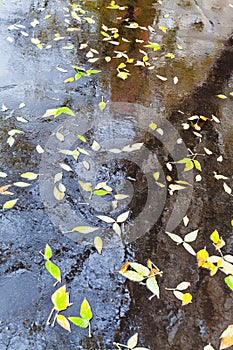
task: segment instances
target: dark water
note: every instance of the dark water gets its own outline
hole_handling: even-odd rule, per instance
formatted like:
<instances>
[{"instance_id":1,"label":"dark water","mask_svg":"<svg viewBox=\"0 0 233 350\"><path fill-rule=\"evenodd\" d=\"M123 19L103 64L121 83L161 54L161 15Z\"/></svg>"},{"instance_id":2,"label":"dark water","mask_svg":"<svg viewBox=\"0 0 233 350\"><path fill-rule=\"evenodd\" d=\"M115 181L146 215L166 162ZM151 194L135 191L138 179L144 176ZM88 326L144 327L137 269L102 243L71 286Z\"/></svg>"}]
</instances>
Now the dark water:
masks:
<instances>
[{"instance_id":1,"label":"dark water","mask_svg":"<svg viewBox=\"0 0 233 350\"><path fill-rule=\"evenodd\" d=\"M232 49L232 29L233 9L224 1L164 1L162 6L152 1L122 1L120 5L129 7L124 11L106 10L106 2L84 1L77 2L95 22L78 24L79 31L68 33L64 7L72 8L73 1L16 1L0 2L0 39L1 44L0 77L0 104L4 103L9 109L1 112L1 170L9 175L1 179L0 186L23 180L19 175L28 171L43 174L27 188L11 187L14 196L1 196L1 204L10 199L20 198L13 209L0 211L1 258L0 271L0 348L5 350L114 349L113 342L125 343L134 332L139 332L139 344L152 350L179 350L202 349L210 342L217 349L222 331L232 322L232 293L224 282L224 274L220 272L212 278L207 270L197 268L196 258L168 238L165 231L172 214L179 218L175 232L183 237L187 233L199 228L198 238L192 245L196 252L206 246L208 251L215 255L209 236L216 228L227 243L222 250L224 255L233 253L232 229L233 207L231 196L224 192L222 180L218 182L213 175L214 171L229 177L227 184L232 188L232 98L229 94L232 89L233 54ZM54 292L53 281L46 270L40 252L47 242L54 251L54 260L60 267L74 304L71 309L75 314L85 295L93 308L92 338L88 338L88 331L75 328L70 335L58 326L51 328L45 325L52 306L50 296ZM167 161L178 160L186 156L186 147L197 153L204 154L203 147L210 149L214 154L196 157L202 164L202 182L195 182L186 195L167 196L167 189L160 189L150 182L148 174L157 171L161 173L160 181L164 184L166 175L192 182L192 176L188 173L178 174L180 167L170 173L166 167ZM163 277L159 278L162 298L149 300L150 293L145 286L127 281L116 272L127 260L136 261L145 265L149 257L163 272ZM79 175L83 181L106 182L120 193L128 193L131 199L121 203L114 211L110 194L106 199L93 197L90 207L79 202L89 202L89 193L81 192L78 183ZM97 139L103 146L102 152L87 159L82 155L80 160L89 160L92 170L83 172L75 160L58 153L56 149L66 149L72 146L89 147ZM99 255L93 245L93 236L82 238L77 234L61 234L77 226L77 217L80 222L100 226L105 234L103 255ZM117 77L116 67L125 59L113 59L108 64L104 58L117 55L116 51L125 52L137 62L147 53L155 68L151 70L141 66L127 65L131 75L124 81ZM53 177L58 171L60 161L69 165L75 170L72 174L64 172L64 183L67 188L67 207L58 205L51 192ZM115 236L109 226L97 220L95 215L102 213L116 218L129 207L131 211L129 223L125 228L125 243ZM164 287L174 287L182 281L190 281L193 303L185 307ZM212 113L220 118L221 124L207 121L201 123L201 139L193 134L194 129L184 130L181 125L191 116L197 114L211 118ZM114 155L105 150L124 147L129 142L144 142L146 149L138 158L133 152L128 155ZM117 46L102 41L101 28L103 23L109 28L118 27L120 35L128 39ZM102 73L71 83L64 83L64 79L74 76L73 64L88 69L99 69ZM66 105L76 112L76 117L41 118L46 110ZM156 27L156 34L144 30L126 28L128 18L144 27ZM141 40L161 43L161 54L147 50ZM10 129L21 129L24 133L15 136L15 144L11 147L6 143ZM164 135L156 134L146 128L153 120L164 130ZM101 58L92 64L86 56L90 48L98 50L93 56ZM31 43L31 37L37 38L45 45L42 51ZM102 98L109 101L104 112L100 112L98 105ZM89 146L77 139L77 134L85 134ZM63 143L55 135L57 130L67 136ZM187 228L181 221L186 214L191 219ZM176 152L178 136L183 139L183 146ZM35 150L38 143L46 150L41 155ZM10 31L6 28L16 23L23 26ZM176 54L174 59L163 57L168 52ZM56 32L65 38L54 42ZM36 18L40 23L33 28L30 23ZM223 93L229 98L222 100L215 96ZM29 123L21 123L16 117L24 117ZM166 82L160 80L155 74L169 78ZM61 47L74 45L74 50L65 50ZM89 48L79 49L80 45L88 42ZM167 32L163 33L158 26L167 26ZM57 65L65 69L66 73L56 70ZM176 86L172 80L176 75L179 79ZM224 162L216 161L221 154ZM75 20L71 20L70 27L75 26ZM19 110L21 102L27 105Z\"/></svg>"}]
</instances>

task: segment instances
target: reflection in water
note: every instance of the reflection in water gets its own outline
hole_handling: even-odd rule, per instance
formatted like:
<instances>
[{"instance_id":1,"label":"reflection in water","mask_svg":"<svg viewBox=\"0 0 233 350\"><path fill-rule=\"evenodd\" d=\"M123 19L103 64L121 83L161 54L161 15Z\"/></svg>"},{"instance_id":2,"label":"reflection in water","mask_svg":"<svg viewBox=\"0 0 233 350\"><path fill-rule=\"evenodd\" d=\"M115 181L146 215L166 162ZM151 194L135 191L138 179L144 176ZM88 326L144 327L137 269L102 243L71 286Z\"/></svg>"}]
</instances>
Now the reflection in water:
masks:
<instances>
[{"instance_id":1,"label":"reflection in water","mask_svg":"<svg viewBox=\"0 0 233 350\"><path fill-rule=\"evenodd\" d=\"M8 173L8 178L1 180L2 185L18 181L23 171L38 171L41 156L34 150L37 144L44 146L62 119L40 119L46 109L66 105L85 116L93 114L102 96L114 102L126 102L125 107L137 103L154 107L162 121L166 116L182 134L183 140L194 152L203 153L203 145L213 152L213 157L201 159L203 182L195 184L192 204L187 214L191 220L187 229L181 224L177 233L182 235L198 227L200 232L194 245L195 251L205 246L212 250L209 236L216 227L228 244L223 254L232 252L231 223L232 203L222 189L222 183L216 181L212 174L216 171L230 177L232 173L232 145L228 130L232 130L232 121L226 118L226 112L231 111L229 94L227 101L219 101L215 96L220 93L229 93L227 84L232 74L232 37L223 45L223 40L233 29L219 24L228 23L231 9L226 2L217 3L197 1L165 1L163 7L152 1L122 1L120 5L129 7L124 11L107 10L105 1L92 1L78 2L87 11L85 17L94 18L95 23L77 24L74 19L69 19L63 8L69 5L66 1L30 1L12 1L0 3L1 23L0 37L2 44L0 101L10 109L2 113L1 144L2 166L0 170ZM232 318L232 297L219 274L212 280L206 272L197 270L195 259L168 239L163 232L172 210L174 201L168 200L160 219L148 234L126 248L106 250L101 257L92 248L77 245L62 235L51 223L45 212L39 194L38 182L34 182L28 190L15 189L18 199L16 210L1 212L1 276L3 280L1 319L0 343L3 349L98 349L111 349L113 340L124 342L137 330L140 334L141 345L151 349L178 350L202 349L209 341L217 348L218 339L222 331ZM54 254L66 277L76 303L85 295L89 298L95 314L93 322L93 339L87 339L85 332L75 332L69 336L65 334L58 328L50 331L45 328L45 321L50 304L49 297L52 292L37 252L49 241L54 250ZM145 287L132 283L125 283L115 271L127 260L134 260L145 264L149 257L165 271L160 283L162 292L160 300L148 301ZM155 68L150 70L144 67L127 64L131 76L124 81L117 77L116 67L126 59L112 59L108 64L105 60L106 56L116 57L115 51L126 51L128 56L136 61L147 55ZM202 139L198 139L193 135L191 127L187 132L182 131L181 123L187 121L187 116L198 113L209 117L216 114L228 123L218 126L208 121L201 126ZM184 309L164 287L173 287L185 280L192 282L193 304ZM128 174L131 178L138 176L140 183L132 204L140 211L139 202L145 199L146 182L142 172L135 168L126 168L126 163L115 175L116 182ZM65 85L64 80L74 74L73 65L101 69L100 75ZM131 42L121 41L117 47L102 41L101 25L118 28L120 35ZM164 163L169 159L169 154L145 132L144 140ZM23 135L18 135L15 145L11 148L6 144L8 131L15 128L25 131ZM27 293L22 303L15 303L15 292L5 292L13 286L19 290L20 297L25 295L20 280L21 273ZM136 22L145 27L156 27L155 33L145 30L124 28L130 22ZM32 36L40 39L45 44L53 47L39 51L30 41ZM87 62L89 47L99 51L100 60L93 63ZM144 47L146 41L158 42L161 46L161 54ZM17 22L26 27L9 32L6 27ZM67 34L67 27L76 24L82 30ZM221 164L215 160L221 151L226 160ZM115 119L120 118L119 111L117 108L110 110ZM76 182L69 190L70 199L78 186ZM33 28L30 24L36 17L41 24ZM58 33L66 38L60 41L53 40ZM20 123L16 118L23 116L29 123ZM159 80L156 74L168 77L166 82ZM163 57L167 52L174 53L175 58ZM135 122L129 112L128 121L130 126ZM61 48L74 44L74 49L69 51ZM27 107L20 110L17 106L24 101ZM89 44L87 49L79 50L80 44ZM58 72L56 65L65 69L67 73ZM114 173L114 164L110 162L107 167ZM157 26L167 26L166 34ZM25 309L31 299L30 314ZM114 128L107 133L114 139ZM34 281L35 293L31 285L32 272ZM19 34L21 30L28 33L29 37ZM104 116L100 113L97 118L99 123ZM179 79L176 86L173 80L176 75ZM8 36L13 39L13 44L6 40ZM129 125L128 135L133 135ZM99 136L96 129L92 136ZM1 196L2 204L7 197Z\"/></svg>"}]
</instances>

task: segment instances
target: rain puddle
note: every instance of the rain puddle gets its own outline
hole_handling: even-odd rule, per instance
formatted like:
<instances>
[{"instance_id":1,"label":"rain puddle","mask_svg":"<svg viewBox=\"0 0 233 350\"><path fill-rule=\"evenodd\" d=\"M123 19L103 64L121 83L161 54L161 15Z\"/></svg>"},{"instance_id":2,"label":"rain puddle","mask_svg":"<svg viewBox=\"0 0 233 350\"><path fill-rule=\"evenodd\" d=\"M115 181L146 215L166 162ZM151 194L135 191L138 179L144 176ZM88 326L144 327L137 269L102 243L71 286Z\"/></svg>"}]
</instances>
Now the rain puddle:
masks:
<instances>
[{"instance_id":1,"label":"rain puddle","mask_svg":"<svg viewBox=\"0 0 233 350\"><path fill-rule=\"evenodd\" d=\"M2 0L0 4L0 35L1 55L0 84L1 149L0 186L0 248L0 348L10 350L53 350L138 349L162 350L219 349L221 333L232 323L232 293L233 257L232 222L233 218L232 185L233 124L231 119L233 87L232 33L233 3L224 0L192 1L82 1ZM65 324L46 325L52 306L51 295L64 284L70 293L70 303L61 314L67 318ZM93 314L90 322L91 330L78 327L71 322L71 334L67 330L68 316L79 316L80 306L87 298ZM62 273L62 283L54 286L56 272L46 271L44 255L46 243L52 248L54 262ZM232 346L231 340L224 336L221 345ZM182 282L185 289L175 288ZM140 266L126 263L138 262Z\"/></svg>"}]
</instances>

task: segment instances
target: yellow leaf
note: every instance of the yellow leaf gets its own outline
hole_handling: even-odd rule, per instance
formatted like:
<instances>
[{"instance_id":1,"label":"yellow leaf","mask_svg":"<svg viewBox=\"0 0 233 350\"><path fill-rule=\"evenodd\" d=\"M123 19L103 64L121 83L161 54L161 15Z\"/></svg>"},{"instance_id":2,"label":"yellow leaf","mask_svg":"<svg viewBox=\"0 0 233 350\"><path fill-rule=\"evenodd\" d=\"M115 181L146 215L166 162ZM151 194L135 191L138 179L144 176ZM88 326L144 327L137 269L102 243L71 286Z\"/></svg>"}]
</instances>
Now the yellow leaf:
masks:
<instances>
[{"instance_id":1,"label":"yellow leaf","mask_svg":"<svg viewBox=\"0 0 233 350\"><path fill-rule=\"evenodd\" d=\"M165 33L166 33L167 29L165 26L159 26L159 29Z\"/></svg>"},{"instance_id":2,"label":"yellow leaf","mask_svg":"<svg viewBox=\"0 0 233 350\"><path fill-rule=\"evenodd\" d=\"M126 67L125 63L121 62L123 63L121 63L118 65L118 69L121 69Z\"/></svg>"},{"instance_id":3,"label":"yellow leaf","mask_svg":"<svg viewBox=\"0 0 233 350\"><path fill-rule=\"evenodd\" d=\"M207 262L203 263L202 267L207 269L210 270L210 276L214 276L217 272L218 271L218 267L216 266L211 262Z\"/></svg>"},{"instance_id":4,"label":"yellow leaf","mask_svg":"<svg viewBox=\"0 0 233 350\"><path fill-rule=\"evenodd\" d=\"M152 130L156 130L157 126L155 123L150 123L149 126Z\"/></svg>"},{"instance_id":5,"label":"yellow leaf","mask_svg":"<svg viewBox=\"0 0 233 350\"><path fill-rule=\"evenodd\" d=\"M220 347L220 350L226 349L227 348L233 345L233 325L229 325L225 331L224 331L220 337L222 339Z\"/></svg>"},{"instance_id":6,"label":"yellow leaf","mask_svg":"<svg viewBox=\"0 0 233 350\"><path fill-rule=\"evenodd\" d=\"M219 240L220 239L219 234L217 230L214 230L210 237L212 241L216 244Z\"/></svg>"},{"instance_id":7,"label":"yellow leaf","mask_svg":"<svg viewBox=\"0 0 233 350\"><path fill-rule=\"evenodd\" d=\"M204 266L203 265L207 260L209 257L209 253L205 250L207 249L201 249L203 250L199 250L196 255L197 257L198 263L198 267Z\"/></svg>"},{"instance_id":8,"label":"yellow leaf","mask_svg":"<svg viewBox=\"0 0 233 350\"><path fill-rule=\"evenodd\" d=\"M222 94L220 94L216 96L221 99L226 99L228 97Z\"/></svg>"},{"instance_id":9,"label":"yellow leaf","mask_svg":"<svg viewBox=\"0 0 233 350\"><path fill-rule=\"evenodd\" d=\"M119 72L117 75L118 77L124 80L126 80L130 74L122 71L123 72Z\"/></svg>"},{"instance_id":10,"label":"yellow leaf","mask_svg":"<svg viewBox=\"0 0 233 350\"><path fill-rule=\"evenodd\" d=\"M189 293L185 293L183 296L182 302L182 306L184 306L190 303L192 303L192 295Z\"/></svg>"}]
</instances>

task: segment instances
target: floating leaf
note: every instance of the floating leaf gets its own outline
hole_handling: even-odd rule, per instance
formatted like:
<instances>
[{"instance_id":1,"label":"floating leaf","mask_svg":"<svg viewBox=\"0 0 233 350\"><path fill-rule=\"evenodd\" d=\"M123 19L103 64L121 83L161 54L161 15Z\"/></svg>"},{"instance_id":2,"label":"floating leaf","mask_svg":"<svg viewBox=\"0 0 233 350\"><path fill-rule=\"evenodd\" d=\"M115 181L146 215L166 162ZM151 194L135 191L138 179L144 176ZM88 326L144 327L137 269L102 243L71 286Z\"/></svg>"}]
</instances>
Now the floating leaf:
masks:
<instances>
[{"instance_id":1,"label":"floating leaf","mask_svg":"<svg viewBox=\"0 0 233 350\"><path fill-rule=\"evenodd\" d=\"M147 288L154 294L152 295L156 295L158 299L159 297L160 299L160 292L159 287L157 281L155 277L149 277L148 279L147 277L146 284Z\"/></svg>"},{"instance_id":2,"label":"floating leaf","mask_svg":"<svg viewBox=\"0 0 233 350\"><path fill-rule=\"evenodd\" d=\"M64 198L65 194L65 193L58 190L56 186L54 186L53 195L54 193L55 200L56 198L59 202L60 201Z\"/></svg>"},{"instance_id":3,"label":"floating leaf","mask_svg":"<svg viewBox=\"0 0 233 350\"><path fill-rule=\"evenodd\" d=\"M65 310L71 305L72 305L69 301L69 292L66 292L66 284L55 291L52 296L51 299L54 305L54 309L57 311L61 311ZM51 261L47 261L47 263L49 262Z\"/></svg>"},{"instance_id":4,"label":"floating leaf","mask_svg":"<svg viewBox=\"0 0 233 350\"><path fill-rule=\"evenodd\" d=\"M232 291L233 291L233 275L230 275L225 278L225 282Z\"/></svg>"},{"instance_id":5,"label":"floating leaf","mask_svg":"<svg viewBox=\"0 0 233 350\"><path fill-rule=\"evenodd\" d=\"M199 250L196 255L197 257L198 263L198 267L204 266L202 265L207 261L209 257L209 253L205 250L207 249L201 249L203 250Z\"/></svg>"},{"instance_id":6,"label":"floating leaf","mask_svg":"<svg viewBox=\"0 0 233 350\"><path fill-rule=\"evenodd\" d=\"M129 195L119 194L117 194L114 196L116 200L121 200L125 199L129 197Z\"/></svg>"},{"instance_id":7,"label":"floating leaf","mask_svg":"<svg viewBox=\"0 0 233 350\"><path fill-rule=\"evenodd\" d=\"M31 184L24 182L16 182L12 184L17 187L22 187L22 188L26 187L31 186Z\"/></svg>"},{"instance_id":8,"label":"floating leaf","mask_svg":"<svg viewBox=\"0 0 233 350\"><path fill-rule=\"evenodd\" d=\"M167 81L167 78L163 76L159 75L156 74L156 76L159 80L163 81Z\"/></svg>"},{"instance_id":9,"label":"floating leaf","mask_svg":"<svg viewBox=\"0 0 233 350\"><path fill-rule=\"evenodd\" d=\"M189 243L183 242L183 247L184 247L186 251L188 251L191 255L196 256L196 253L192 247Z\"/></svg>"},{"instance_id":10,"label":"floating leaf","mask_svg":"<svg viewBox=\"0 0 233 350\"><path fill-rule=\"evenodd\" d=\"M184 293L181 292L176 290L173 290L173 294L177 297L176 298L182 301L184 296Z\"/></svg>"},{"instance_id":11,"label":"floating leaf","mask_svg":"<svg viewBox=\"0 0 233 350\"><path fill-rule=\"evenodd\" d=\"M99 254L102 254L103 245L103 241L102 241L101 237L95 237L94 241L94 245L97 250Z\"/></svg>"},{"instance_id":12,"label":"floating leaf","mask_svg":"<svg viewBox=\"0 0 233 350\"><path fill-rule=\"evenodd\" d=\"M223 94L220 94L216 96L221 99L226 99L228 97Z\"/></svg>"},{"instance_id":13,"label":"floating leaf","mask_svg":"<svg viewBox=\"0 0 233 350\"><path fill-rule=\"evenodd\" d=\"M8 143L11 148L15 142L15 140L11 135L9 138L8 136L7 143L7 145Z\"/></svg>"},{"instance_id":14,"label":"floating leaf","mask_svg":"<svg viewBox=\"0 0 233 350\"><path fill-rule=\"evenodd\" d=\"M121 229L118 223L115 222L112 227L116 234L121 237Z\"/></svg>"},{"instance_id":15,"label":"floating leaf","mask_svg":"<svg viewBox=\"0 0 233 350\"><path fill-rule=\"evenodd\" d=\"M101 145L95 140L94 139L92 146L91 145L92 150L97 151L99 151L101 147Z\"/></svg>"},{"instance_id":16,"label":"floating leaf","mask_svg":"<svg viewBox=\"0 0 233 350\"><path fill-rule=\"evenodd\" d=\"M188 305L188 304L192 302L192 295L190 293L186 293L183 295L182 302L182 306Z\"/></svg>"},{"instance_id":17,"label":"floating leaf","mask_svg":"<svg viewBox=\"0 0 233 350\"><path fill-rule=\"evenodd\" d=\"M47 244L46 245L44 254L44 258L48 260L52 258L53 255L51 247Z\"/></svg>"},{"instance_id":18,"label":"floating leaf","mask_svg":"<svg viewBox=\"0 0 233 350\"><path fill-rule=\"evenodd\" d=\"M101 111L105 109L106 107L106 101L105 103L102 96L102 100L99 104L99 108Z\"/></svg>"},{"instance_id":19,"label":"floating leaf","mask_svg":"<svg viewBox=\"0 0 233 350\"><path fill-rule=\"evenodd\" d=\"M40 154L44 153L44 149L39 145L36 146L36 151Z\"/></svg>"},{"instance_id":20,"label":"floating leaf","mask_svg":"<svg viewBox=\"0 0 233 350\"><path fill-rule=\"evenodd\" d=\"M232 192L232 190L224 181L223 187L225 192L229 194L230 196Z\"/></svg>"},{"instance_id":21,"label":"floating leaf","mask_svg":"<svg viewBox=\"0 0 233 350\"><path fill-rule=\"evenodd\" d=\"M69 172L73 172L73 169L68 165L64 163L61 163L59 164L62 169Z\"/></svg>"},{"instance_id":22,"label":"floating leaf","mask_svg":"<svg viewBox=\"0 0 233 350\"><path fill-rule=\"evenodd\" d=\"M192 242L196 240L199 229L198 229L194 231L193 231L186 235L185 234L184 241L188 243Z\"/></svg>"},{"instance_id":23,"label":"floating leaf","mask_svg":"<svg viewBox=\"0 0 233 350\"><path fill-rule=\"evenodd\" d=\"M200 165L199 161L195 160L193 160L195 167L197 170L202 171L201 164Z\"/></svg>"},{"instance_id":24,"label":"floating leaf","mask_svg":"<svg viewBox=\"0 0 233 350\"><path fill-rule=\"evenodd\" d=\"M221 334L220 338L222 339L221 341L220 350L226 349L227 348L233 345L233 325L229 325L225 331Z\"/></svg>"},{"instance_id":25,"label":"floating leaf","mask_svg":"<svg viewBox=\"0 0 233 350\"><path fill-rule=\"evenodd\" d=\"M149 269L141 264L132 262L129 263L130 265L136 272L145 277L145 276L149 276L150 272Z\"/></svg>"},{"instance_id":26,"label":"floating leaf","mask_svg":"<svg viewBox=\"0 0 233 350\"><path fill-rule=\"evenodd\" d=\"M120 214L117 218L117 223L121 223L125 222L128 218L130 213L130 211L127 211L127 212Z\"/></svg>"},{"instance_id":27,"label":"floating leaf","mask_svg":"<svg viewBox=\"0 0 233 350\"><path fill-rule=\"evenodd\" d=\"M188 225L189 221L189 219L187 215L184 217L183 218L183 222L185 227Z\"/></svg>"},{"instance_id":28,"label":"floating leaf","mask_svg":"<svg viewBox=\"0 0 233 350\"><path fill-rule=\"evenodd\" d=\"M143 281L144 279L144 277L136 272L134 271L130 271L130 270L128 271L124 271L126 272L119 271L119 273L123 275L125 277L132 281L139 282Z\"/></svg>"},{"instance_id":29,"label":"floating leaf","mask_svg":"<svg viewBox=\"0 0 233 350\"><path fill-rule=\"evenodd\" d=\"M179 244L183 243L183 239L179 236L175 234L167 232L166 233L172 240L178 244Z\"/></svg>"},{"instance_id":30,"label":"floating leaf","mask_svg":"<svg viewBox=\"0 0 233 350\"><path fill-rule=\"evenodd\" d=\"M13 200L8 201L3 204L3 209L10 209L14 207L18 200L18 198Z\"/></svg>"},{"instance_id":31,"label":"floating leaf","mask_svg":"<svg viewBox=\"0 0 233 350\"><path fill-rule=\"evenodd\" d=\"M110 193L111 192L101 189L99 190L94 190L94 194L98 196L104 196Z\"/></svg>"},{"instance_id":32,"label":"floating leaf","mask_svg":"<svg viewBox=\"0 0 233 350\"><path fill-rule=\"evenodd\" d=\"M81 305L80 314L83 318L89 321L91 320L93 316L91 308L89 303L87 299L85 297Z\"/></svg>"},{"instance_id":33,"label":"floating leaf","mask_svg":"<svg viewBox=\"0 0 233 350\"><path fill-rule=\"evenodd\" d=\"M46 267L46 268L51 275L59 282L61 282L61 272L59 267L55 264L49 260L47 260L45 265Z\"/></svg>"},{"instance_id":34,"label":"floating leaf","mask_svg":"<svg viewBox=\"0 0 233 350\"><path fill-rule=\"evenodd\" d=\"M113 223L116 221L112 218L107 216L100 215L96 215L96 217L103 221L107 223Z\"/></svg>"},{"instance_id":35,"label":"floating leaf","mask_svg":"<svg viewBox=\"0 0 233 350\"><path fill-rule=\"evenodd\" d=\"M8 176L7 173L3 172L0 172L0 177L2 178L6 178Z\"/></svg>"},{"instance_id":36,"label":"floating leaf","mask_svg":"<svg viewBox=\"0 0 233 350\"><path fill-rule=\"evenodd\" d=\"M87 328L89 325L89 321L86 319L79 317L68 317L69 320L74 324L79 327L83 328Z\"/></svg>"},{"instance_id":37,"label":"floating leaf","mask_svg":"<svg viewBox=\"0 0 233 350\"><path fill-rule=\"evenodd\" d=\"M20 175L22 176L20 177L25 178L29 180L33 180L38 179L36 178L40 175L32 172L27 172Z\"/></svg>"},{"instance_id":38,"label":"floating leaf","mask_svg":"<svg viewBox=\"0 0 233 350\"><path fill-rule=\"evenodd\" d=\"M73 227L72 232L79 232L84 234L88 234L96 231L97 229L98 231L98 228L87 226L79 226L74 228Z\"/></svg>"},{"instance_id":39,"label":"floating leaf","mask_svg":"<svg viewBox=\"0 0 233 350\"><path fill-rule=\"evenodd\" d=\"M53 116L57 117L62 114L64 113L65 114L73 116L75 115L74 113L70 108L66 107L62 107L57 109L56 110L55 115Z\"/></svg>"},{"instance_id":40,"label":"floating leaf","mask_svg":"<svg viewBox=\"0 0 233 350\"><path fill-rule=\"evenodd\" d=\"M179 291L185 290L191 285L190 282L181 282L181 283L177 285L176 290L181 290Z\"/></svg>"},{"instance_id":41,"label":"floating leaf","mask_svg":"<svg viewBox=\"0 0 233 350\"><path fill-rule=\"evenodd\" d=\"M71 333L70 323L69 322L67 318L63 315L59 314L60 315L57 315L56 319L58 324L63 328L69 332Z\"/></svg>"},{"instance_id":42,"label":"floating leaf","mask_svg":"<svg viewBox=\"0 0 233 350\"><path fill-rule=\"evenodd\" d=\"M209 345L205 346L203 350L215 350L212 346L211 344L207 344Z\"/></svg>"},{"instance_id":43,"label":"floating leaf","mask_svg":"<svg viewBox=\"0 0 233 350\"><path fill-rule=\"evenodd\" d=\"M126 80L130 74L131 73L129 73L122 71L118 73L117 76L123 80Z\"/></svg>"},{"instance_id":44,"label":"floating leaf","mask_svg":"<svg viewBox=\"0 0 233 350\"><path fill-rule=\"evenodd\" d=\"M134 347L137 345L138 341L138 333L135 333L132 337L131 336L127 342L127 347L130 349L136 348Z\"/></svg>"}]
</instances>

